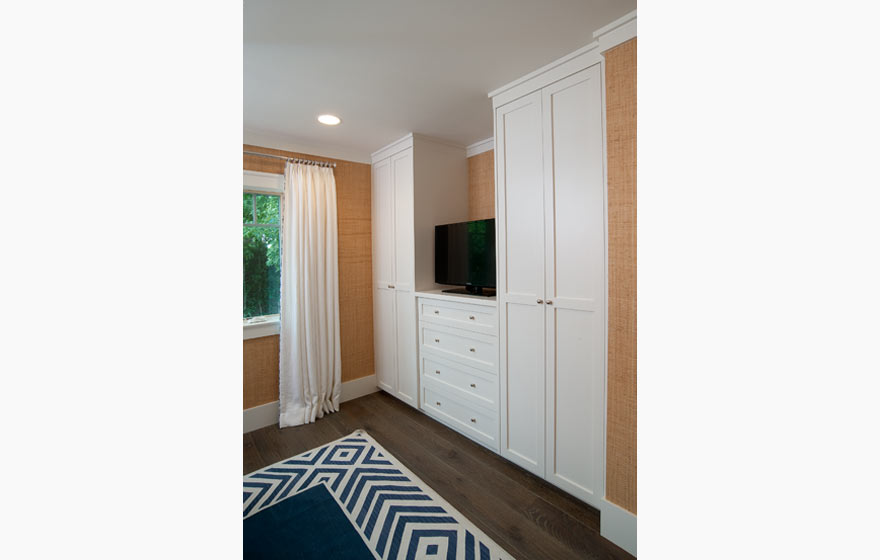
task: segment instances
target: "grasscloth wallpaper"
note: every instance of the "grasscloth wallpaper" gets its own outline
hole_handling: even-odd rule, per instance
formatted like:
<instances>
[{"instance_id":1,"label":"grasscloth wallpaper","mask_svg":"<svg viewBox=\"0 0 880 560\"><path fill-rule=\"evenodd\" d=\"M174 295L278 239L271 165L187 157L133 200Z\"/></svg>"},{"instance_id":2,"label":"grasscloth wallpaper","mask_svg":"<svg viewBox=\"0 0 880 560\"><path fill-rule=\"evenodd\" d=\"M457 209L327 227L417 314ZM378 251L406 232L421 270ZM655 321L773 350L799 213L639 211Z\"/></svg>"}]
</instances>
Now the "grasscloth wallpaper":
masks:
<instances>
[{"instance_id":1,"label":"grasscloth wallpaper","mask_svg":"<svg viewBox=\"0 0 880 560\"><path fill-rule=\"evenodd\" d=\"M244 145L243 150L284 156L336 162L337 166L334 171L337 190L339 295L340 301L340 332L343 382L374 374L373 349L371 270L371 168L369 164L346 161L249 145ZM278 400L278 336L244 340L244 409ZM284 161L245 155L243 165L244 170L283 173Z\"/></svg>"},{"instance_id":2,"label":"grasscloth wallpaper","mask_svg":"<svg viewBox=\"0 0 880 560\"><path fill-rule=\"evenodd\" d=\"M494 149L475 155L468 159L469 201L468 199L469 220L489 219L495 217L494 180Z\"/></svg>"},{"instance_id":3,"label":"grasscloth wallpaper","mask_svg":"<svg viewBox=\"0 0 880 560\"><path fill-rule=\"evenodd\" d=\"M637 358L636 336L637 332L636 270L636 193L637 39L633 39L605 52L608 167L608 231L609 235L608 268L608 405L607 416L606 499L633 513L637 513L637 454L636 450Z\"/></svg>"}]
</instances>

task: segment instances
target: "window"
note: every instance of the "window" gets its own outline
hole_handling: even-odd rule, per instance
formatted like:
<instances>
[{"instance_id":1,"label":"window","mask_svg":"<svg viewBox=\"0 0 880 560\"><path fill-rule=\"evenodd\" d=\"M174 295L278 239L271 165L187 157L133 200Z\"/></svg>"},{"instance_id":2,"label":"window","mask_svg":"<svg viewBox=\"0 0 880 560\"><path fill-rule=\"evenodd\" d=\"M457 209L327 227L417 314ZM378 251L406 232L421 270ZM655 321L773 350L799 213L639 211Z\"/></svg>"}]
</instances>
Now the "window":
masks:
<instances>
[{"instance_id":1,"label":"window","mask_svg":"<svg viewBox=\"0 0 880 560\"><path fill-rule=\"evenodd\" d=\"M243 276L244 302L243 319L248 319L278 314L280 310L281 259L280 244L280 197L276 195L246 192L243 195Z\"/></svg>"}]
</instances>

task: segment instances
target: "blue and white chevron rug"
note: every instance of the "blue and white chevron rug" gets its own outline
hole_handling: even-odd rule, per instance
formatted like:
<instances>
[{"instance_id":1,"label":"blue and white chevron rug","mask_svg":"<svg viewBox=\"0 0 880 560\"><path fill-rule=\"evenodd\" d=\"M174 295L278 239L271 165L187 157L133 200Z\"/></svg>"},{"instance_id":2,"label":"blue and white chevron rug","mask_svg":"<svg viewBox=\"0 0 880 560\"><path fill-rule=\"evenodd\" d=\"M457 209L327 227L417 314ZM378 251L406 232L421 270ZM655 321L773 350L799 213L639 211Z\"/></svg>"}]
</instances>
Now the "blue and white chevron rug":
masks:
<instances>
[{"instance_id":1,"label":"blue and white chevron rug","mask_svg":"<svg viewBox=\"0 0 880 560\"><path fill-rule=\"evenodd\" d=\"M512 559L509 555L361 429L348 436L245 476L243 483L243 516L246 520L262 512L267 512L253 520L286 508L272 508L317 486L323 485L376 559L428 558L433 559L483 560ZM294 533L293 542L307 538L310 533ZM251 521L245 521L246 543L248 526ZM350 531L349 527L340 527L339 532Z\"/></svg>"}]
</instances>

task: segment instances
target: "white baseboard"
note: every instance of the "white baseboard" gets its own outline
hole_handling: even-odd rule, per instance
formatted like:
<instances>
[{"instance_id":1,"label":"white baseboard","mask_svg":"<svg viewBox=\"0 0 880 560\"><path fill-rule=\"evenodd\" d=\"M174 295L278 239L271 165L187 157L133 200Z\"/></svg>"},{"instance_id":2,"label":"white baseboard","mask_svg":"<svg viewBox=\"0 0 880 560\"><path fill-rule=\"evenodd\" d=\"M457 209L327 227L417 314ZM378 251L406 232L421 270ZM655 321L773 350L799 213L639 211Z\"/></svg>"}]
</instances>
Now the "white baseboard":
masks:
<instances>
[{"instance_id":1,"label":"white baseboard","mask_svg":"<svg viewBox=\"0 0 880 560\"><path fill-rule=\"evenodd\" d=\"M279 401L272 402L243 410L243 433L247 433L279 422L279 413L280 415Z\"/></svg>"},{"instance_id":2,"label":"white baseboard","mask_svg":"<svg viewBox=\"0 0 880 560\"><path fill-rule=\"evenodd\" d=\"M344 402L370 394L378 391L376 374L368 376L342 383L342 390L340 402Z\"/></svg>"},{"instance_id":3,"label":"white baseboard","mask_svg":"<svg viewBox=\"0 0 880 560\"><path fill-rule=\"evenodd\" d=\"M243 434L268 426L277 424L279 420L280 408L279 400L243 410ZM345 402L379 391L375 374L343 383L340 402Z\"/></svg>"},{"instance_id":4,"label":"white baseboard","mask_svg":"<svg viewBox=\"0 0 880 560\"><path fill-rule=\"evenodd\" d=\"M607 539L637 557L637 516L626 510L604 499L601 500L600 531L601 536Z\"/></svg>"}]
</instances>

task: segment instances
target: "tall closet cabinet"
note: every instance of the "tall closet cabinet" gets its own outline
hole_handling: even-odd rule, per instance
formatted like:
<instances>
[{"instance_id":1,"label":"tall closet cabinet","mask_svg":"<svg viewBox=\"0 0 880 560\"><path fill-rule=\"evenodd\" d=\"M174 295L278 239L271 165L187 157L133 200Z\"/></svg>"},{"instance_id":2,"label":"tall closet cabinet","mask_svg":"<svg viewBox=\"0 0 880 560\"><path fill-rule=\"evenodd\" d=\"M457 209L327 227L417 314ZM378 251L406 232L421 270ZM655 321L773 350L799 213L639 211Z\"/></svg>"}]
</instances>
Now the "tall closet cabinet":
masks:
<instances>
[{"instance_id":1,"label":"tall closet cabinet","mask_svg":"<svg viewBox=\"0 0 880 560\"><path fill-rule=\"evenodd\" d=\"M501 452L508 459L583 500L598 506L604 495L604 469L606 317L606 211L602 70L599 62L588 66L578 59L492 93L495 116L496 198L500 364Z\"/></svg>"},{"instance_id":2,"label":"tall closet cabinet","mask_svg":"<svg viewBox=\"0 0 880 560\"><path fill-rule=\"evenodd\" d=\"M372 195L371 200L374 346L374 364L378 387L414 407L419 408L419 391L417 313L415 291L438 288L434 281L434 225L467 220L467 164L465 148L415 134L410 134L372 154Z\"/></svg>"}]
</instances>

